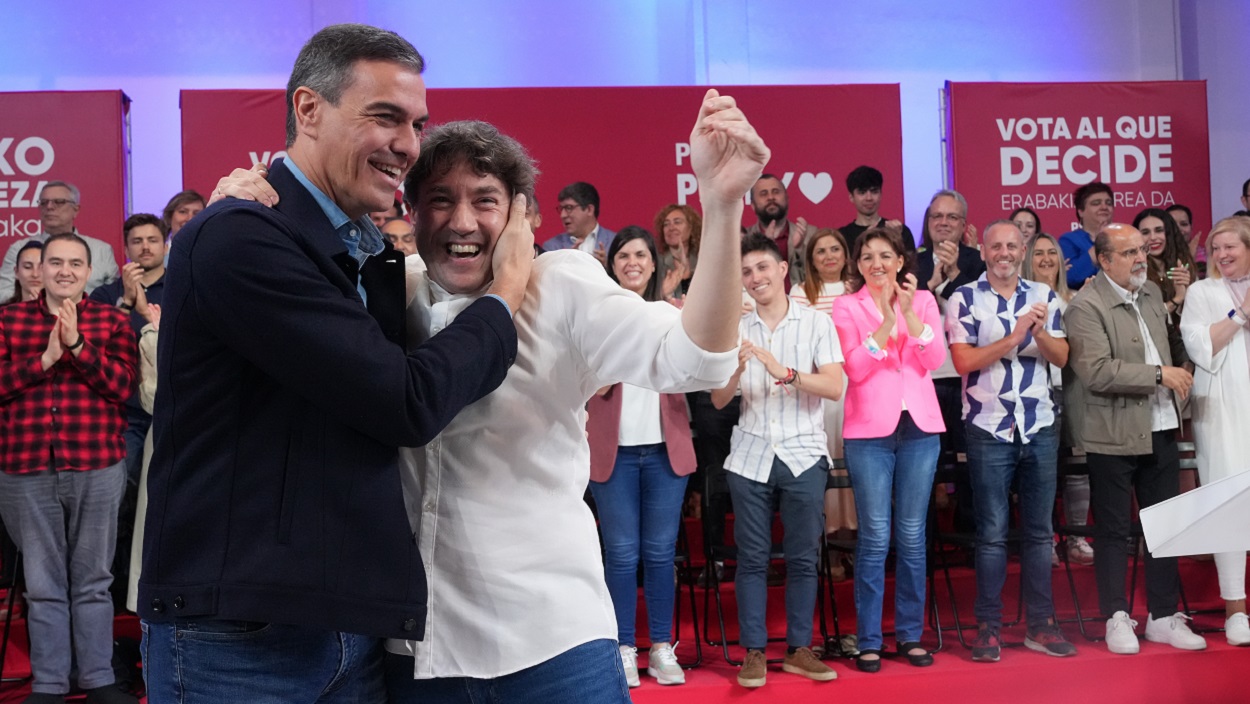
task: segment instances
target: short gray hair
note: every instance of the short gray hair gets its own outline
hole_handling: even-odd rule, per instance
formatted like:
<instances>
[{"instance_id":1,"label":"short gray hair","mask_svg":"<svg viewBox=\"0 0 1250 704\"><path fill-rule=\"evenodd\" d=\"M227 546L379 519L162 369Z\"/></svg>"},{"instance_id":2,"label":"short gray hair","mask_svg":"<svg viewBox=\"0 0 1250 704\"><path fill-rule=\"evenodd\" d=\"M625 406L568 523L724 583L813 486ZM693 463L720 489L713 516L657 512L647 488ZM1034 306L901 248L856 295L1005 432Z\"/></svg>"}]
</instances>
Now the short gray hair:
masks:
<instances>
[{"instance_id":1,"label":"short gray hair","mask_svg":"<svg viewBox=\"0 0 1250 704\"><path fill-rule=\"evenodd\" d=\"M354 65L361 60L384 61L400 64L419 74L424 71L424 59L409 42L394 32L362 24L340 24L328 26L316 33L302 48L296 60L286 88L286 145L289 149L298 134L292 96L299 87L308 87L337 107L342 95L352 81Z\"/></svg>"},{"instance_id":2,"label":"short gray hair","mask_svg":"<svg viewBox=\"0 0 1250 704\"><path fill-rule=\"evenodd\" d=\"M79 189L74 184L59 180L53 180L45 183L41 191L51 187L59 187L67 189L70 192L72 200L75 204L81 204L81 197Z\"/></svg>"},{"instance_id":3,"label":"short gray hair","mask_svg":"<svg viewBox=\"0 0 1250 704\"><path fill-rule=\"evenodd\" d=\"M966 199L959 192L952 189L943 189L934 194L929 203L931 207L936 200L942 197L950 197L957 201L962 211L962 214L966 219L968 211L968 205Z\"/></svg>"}]
</instances>

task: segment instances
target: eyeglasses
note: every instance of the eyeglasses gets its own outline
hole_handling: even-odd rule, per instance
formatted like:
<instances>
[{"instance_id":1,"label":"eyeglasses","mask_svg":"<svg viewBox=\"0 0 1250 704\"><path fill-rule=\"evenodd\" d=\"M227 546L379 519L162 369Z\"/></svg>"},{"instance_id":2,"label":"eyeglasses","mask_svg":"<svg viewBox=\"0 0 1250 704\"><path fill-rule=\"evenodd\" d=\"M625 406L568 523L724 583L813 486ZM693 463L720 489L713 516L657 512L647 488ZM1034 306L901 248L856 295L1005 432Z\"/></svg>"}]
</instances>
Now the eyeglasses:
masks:
<instances>
[{"instance_id":1,"label":"eyeglasses","mask_svg":"<svg viewBox=\"0 0 1250 704\"><path fill-rule=\"evenodd\" d=\"M69 204L73 204L76 202L69 199L58 198L54 199L41 199L36 202L40 208L46 208L55 209L63 207Z\"/></svg>"},{"instance_id":2,"label":"eyeglasses","mask_svg":"<svg viewBox=\"0 0 1250 704\"><path fill-rule=\"evenodd\" d=\"M953 213L931 213L928 218L935 222L947 221L953 223L957 223L963 221L965 218L961 215Z\"/></svg>"},{"instance_id":3,"label":"eyeglasses","mask_svg":"<svg viewBox=\"0 0 1250 704\"><path fill-rule=\"evenodd\" d=\"M582 206L575 204L563 204L558 206L557 211L563 214L570 213L576 209L582 209L587 206Z\"/></svg>"},{"instance_id":4,"label":"eyeglasses","mask_svg":"<svg viewBox=\"0 0 1250 704\"><path fill-rule=\"evenodd\" d=\"M1144 253L1148 253L1148 248L1143 246L1143 247L1132 248L1119 251L1118 254L1127 259L1133 259Z\"/></svg>"}]
</instances>

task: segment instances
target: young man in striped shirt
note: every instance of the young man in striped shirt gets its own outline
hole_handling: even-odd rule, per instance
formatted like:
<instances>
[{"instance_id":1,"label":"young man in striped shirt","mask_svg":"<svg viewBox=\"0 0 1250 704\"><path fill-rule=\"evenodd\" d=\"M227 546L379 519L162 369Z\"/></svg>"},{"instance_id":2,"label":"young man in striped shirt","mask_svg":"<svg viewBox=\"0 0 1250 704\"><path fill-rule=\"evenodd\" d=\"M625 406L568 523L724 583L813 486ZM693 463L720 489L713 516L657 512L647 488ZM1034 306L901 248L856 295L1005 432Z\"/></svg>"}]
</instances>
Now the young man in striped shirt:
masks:
<instances>
[{"instance_id":1,"label":"young man in striped shirt","mask_svg":"<svg viewBox=\"0 0 1250 704\"><path fill-rule=\"evenodd\" d=\"M740 320L739 367L726 387L712 391L713 404L722 409L741 387L741 416L731 438L731 451L725 467L735 513L734 536L738 551L736 584L741 640L747 654L737 680L744 687L762 687L766 676L766 574L772 539L773 498L779 494L786 563L787 654L782 670L820 681L834 680L836 673L814 656L810 648L817 586L817 567L823 519L823 499L828 473L827 448L822 399L838 400L843 393L842 354L832 319L810 308L793 305L786 294L788 268L774 240L758 233L745 236L742 243L742 281L756 308Z\"/></svg>"}]
</instances>

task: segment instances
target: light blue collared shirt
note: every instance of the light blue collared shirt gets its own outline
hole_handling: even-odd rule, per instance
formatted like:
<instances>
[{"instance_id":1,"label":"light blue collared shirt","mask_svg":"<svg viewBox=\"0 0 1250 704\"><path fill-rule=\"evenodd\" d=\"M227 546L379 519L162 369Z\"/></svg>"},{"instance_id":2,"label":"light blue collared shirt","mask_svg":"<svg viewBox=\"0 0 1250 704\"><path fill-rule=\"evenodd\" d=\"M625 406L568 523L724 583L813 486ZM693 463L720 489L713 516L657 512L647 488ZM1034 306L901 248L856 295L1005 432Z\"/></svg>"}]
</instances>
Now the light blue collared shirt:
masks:
<instances>
[{"instance_id":1,"label":"light blue collared shirt","mask_svg":"<svg viewBox=\"0 0 1250 704\"><path fill-rule=\"evenodd\" d=\"M311 194L343 242L349 253L362 268L368 257L381 253L385 246L381 233L367 216L353 222L339 206L309 180L294 161L288 158L284 161L293 175ZM357 289L362 301L367 302L362 278L358 278Z\"/></svg>"}]
</instances>

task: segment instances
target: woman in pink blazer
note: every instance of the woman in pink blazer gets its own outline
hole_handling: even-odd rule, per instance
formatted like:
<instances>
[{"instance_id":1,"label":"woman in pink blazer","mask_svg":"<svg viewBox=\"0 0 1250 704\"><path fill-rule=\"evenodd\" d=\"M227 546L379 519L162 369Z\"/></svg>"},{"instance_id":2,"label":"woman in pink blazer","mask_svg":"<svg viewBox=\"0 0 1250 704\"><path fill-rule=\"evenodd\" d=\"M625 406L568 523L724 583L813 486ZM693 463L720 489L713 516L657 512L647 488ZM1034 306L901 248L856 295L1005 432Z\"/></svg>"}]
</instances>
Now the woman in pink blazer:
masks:
<instances>
[{"instance_id":1,"label":"woman in pink blazer","mask_svg":"<svg viewBox=\"0 0 1250 704\"><path fill-rule=\"evenodd\" d=\"M933 657L920 645L925 597L926 550L925 521L940 447L939 434L945 430L930 372L940 366L947 355L939 310L933 294L917 289L915 276L907 272L910 263L897 233L879 227L863 233L853 245L851 293L834 300L833 317L845 358L844 368L849 380L845 399L843 433L845 450L860 526L856 553L855 590L860 655L856 666L867 673L880 670L881 630L886 558L890 545L891 515L893 510L896 553L895 627L898 649L913 666L932 665Z\"/></svg>"},{"instance_id":2,"label":"woman in pink blazer","mask_svg":"<svg viewBox=\"0 0 1250 704\"><path fill-rule=\"evenodd\" d=\"M672 648L672 622L675 594L674 559L687 478L696 468L689 418L684 394L665 394L624 384L608 386L589 401L587 431L591 454L591 492L596 503L605 550L605 578L617 618L619 647L629 686L639 686L635 633L637 598L637 569L641 558L651 646L647 672L661 684L684 684L684 672L678 664ZM651 301L658 301L661 293L655 264L656 252L653 238L640 227L630 225L617 234L608 250L609 274L624 287Z\"/></svg>"}]
</instances>

